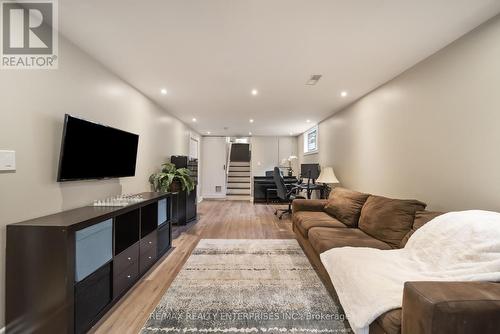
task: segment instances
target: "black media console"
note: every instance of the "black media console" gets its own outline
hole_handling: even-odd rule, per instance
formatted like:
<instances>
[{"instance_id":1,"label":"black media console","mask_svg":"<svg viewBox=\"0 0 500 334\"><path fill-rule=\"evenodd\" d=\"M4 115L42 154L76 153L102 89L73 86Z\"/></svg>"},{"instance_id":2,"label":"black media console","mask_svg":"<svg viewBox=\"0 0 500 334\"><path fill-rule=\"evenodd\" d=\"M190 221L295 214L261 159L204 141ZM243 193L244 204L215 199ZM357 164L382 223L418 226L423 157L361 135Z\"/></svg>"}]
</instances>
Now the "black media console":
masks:
<instances>
[{"instance_id":1,"label":"black media console","mask_svg":"<svg viewBox=\"0 0 500 334\"><path fill-rule=\"evenodd\" d=\"M7 226L6 271L6 330L7 334L22 333L83 333L90 329L133 285L155 263L171 248L171 229L172 205L177 193L142 193L144 201L124 207L96 207L90 206L64 212Z\"/></svg>"}]
</instances>

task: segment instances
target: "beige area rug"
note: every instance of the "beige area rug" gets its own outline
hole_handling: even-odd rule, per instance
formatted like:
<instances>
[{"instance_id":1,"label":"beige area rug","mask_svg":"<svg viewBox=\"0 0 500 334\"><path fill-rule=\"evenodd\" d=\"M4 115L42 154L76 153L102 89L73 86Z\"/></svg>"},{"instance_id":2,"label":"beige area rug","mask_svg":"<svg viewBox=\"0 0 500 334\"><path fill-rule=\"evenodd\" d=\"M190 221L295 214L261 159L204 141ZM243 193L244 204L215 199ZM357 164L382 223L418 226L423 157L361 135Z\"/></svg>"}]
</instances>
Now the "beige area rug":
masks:
<instances>
[{"instance_id":1,"label":"beige area rug","mask_svg":"<svg viewBox=\"0 0 500 334\"><path fill-rule=\"evenodd\" d=\"M352 333L341 307L331 297L315 272L296 240L244 239L203 239L199 243L174 281L142 329L143 334L158 333Z\"/></svg>"}]
</instances>

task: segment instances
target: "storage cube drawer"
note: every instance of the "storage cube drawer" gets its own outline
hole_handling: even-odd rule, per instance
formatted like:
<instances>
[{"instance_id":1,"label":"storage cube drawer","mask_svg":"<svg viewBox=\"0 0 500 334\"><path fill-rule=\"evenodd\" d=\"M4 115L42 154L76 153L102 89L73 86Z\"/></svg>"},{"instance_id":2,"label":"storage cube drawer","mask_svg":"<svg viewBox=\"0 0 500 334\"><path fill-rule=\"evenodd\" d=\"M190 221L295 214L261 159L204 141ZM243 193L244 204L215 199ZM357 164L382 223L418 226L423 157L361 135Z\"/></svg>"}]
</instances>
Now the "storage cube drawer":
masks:
<instances>
[{"instance_id":1,"label":"storage cube drawer","mask_svg":"<svg viewBox=\"0 0 500 334\"><path fill-rule=\"evenodd\" d=\"M159 228L157 232L158 233L157 242L158 256L160 256L168 250L171 246L171 234L170 227L171 229L171 224L165 224L165 225Z\"/></svg>"},{"instance_id":2,"label":"storage cube drawer","mask_svg":"<svg viewBox=\"0 0 500 334\"><path fill-rule=\"evenodd\" d=\"M132 264L121 272L114 272L113 279L113 294L114 298L118 297L134 283L137 279L139 275L139 266L137 262Z\"/></svg>"},{"instance_id":3,"label":"storage cube drawer","mask_svg":"<svg viewBox=\"0 0 500 334\"><path fill-rule=\"evenodd\" d=\"M120 273L124 271L133 264L138 265L139 259L139 242L138 242L128 248L114 258L114 273Z\"/></svg>"},{"instance_id":4,"label":"storage cube drawer","mask_svg":"<svg viewBox=\"0 0 500 334\"><path fill-rule=\"evenodd\" d=\"M142 239L141 238L140 245L140 254L145 253L149 251L150 249L158 247L157 246L157 231L153 231Z\"/></svg>"},{"instance_id":5,"label":"storage cube drawer","mask_svg":"<svg viewBox=\"0 0 500 334\"><path fill-rule=\"evenodd\" d=\"M113 229L112 218L101 223L96 224L81 230L75 232L75 281L79 282L112 259Z\"/></svg>"},{"instance_id":6,"label":"storage cube drawer","mask_svg":"<svg viewBox=\"0 0 500 334\"><path fill-rule=\"evenodd\" d=\"M156 260L157 258L157 252L156 245L155 243L155 247L151 248L145 252L141 252L140 257L140 272L141 274L147 271Z\"/></svg>"},{"instance_id":7,"label":"storage cube drawer","mask_svg":"<svg viewBox=\"0 0 500 334\"><path fill-rule=\"evenodd\" d=\"M111 264L109 263L104 266L93 273L85 279L75 285L75 333L83 333L87 331L99 313L111 300Z\"/></svg>"}]
</instances>

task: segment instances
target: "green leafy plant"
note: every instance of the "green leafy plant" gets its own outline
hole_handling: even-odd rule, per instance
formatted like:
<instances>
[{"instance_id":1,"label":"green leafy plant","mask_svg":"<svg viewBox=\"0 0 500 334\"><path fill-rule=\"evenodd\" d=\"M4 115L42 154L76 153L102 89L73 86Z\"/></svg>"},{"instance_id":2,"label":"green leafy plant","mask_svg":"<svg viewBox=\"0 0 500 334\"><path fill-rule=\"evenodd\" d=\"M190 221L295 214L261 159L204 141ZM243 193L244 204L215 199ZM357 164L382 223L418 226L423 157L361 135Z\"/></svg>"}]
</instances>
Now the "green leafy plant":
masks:
<instances>
[{"instance_id":1,"label":"green leafy plant","mask_svg":"<svg viewBox=\"0 0 500 334\"><path fill-rule=\"evenodd\" d=\"M168 162L163 164L160 171L152 174L149 178L149 182L153 187L155 191L159 191L164 192L172 191L172 184L178 182L182 190L190 192L194 189L195 185L193 180L190 175L190 171L186 168L176 168L174 164Z\"/></svg>"}]
</instances>

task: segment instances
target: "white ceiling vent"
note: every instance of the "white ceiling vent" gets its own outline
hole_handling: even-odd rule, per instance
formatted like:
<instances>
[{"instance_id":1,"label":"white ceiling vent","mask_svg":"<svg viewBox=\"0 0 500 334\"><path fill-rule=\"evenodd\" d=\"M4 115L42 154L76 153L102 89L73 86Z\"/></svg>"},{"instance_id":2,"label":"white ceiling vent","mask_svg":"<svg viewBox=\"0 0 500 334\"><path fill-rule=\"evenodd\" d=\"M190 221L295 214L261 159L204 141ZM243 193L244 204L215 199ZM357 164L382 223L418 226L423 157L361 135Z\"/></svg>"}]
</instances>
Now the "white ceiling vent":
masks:
<instances>
[{"instance_id":1,"label":"white ceiling vent","mask_svg":"<svg viewBox=\"0 0 500 334\"><path fill-rule=\"evenodd\" d=\"M318 81L319 81L322 76L323 75L316 74L315 75L311 75L310 79L306 82L306 85L316 85Z\"/></svg>"}]
</instances>

